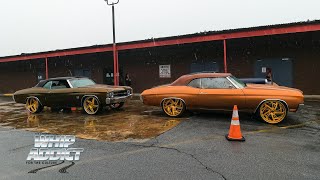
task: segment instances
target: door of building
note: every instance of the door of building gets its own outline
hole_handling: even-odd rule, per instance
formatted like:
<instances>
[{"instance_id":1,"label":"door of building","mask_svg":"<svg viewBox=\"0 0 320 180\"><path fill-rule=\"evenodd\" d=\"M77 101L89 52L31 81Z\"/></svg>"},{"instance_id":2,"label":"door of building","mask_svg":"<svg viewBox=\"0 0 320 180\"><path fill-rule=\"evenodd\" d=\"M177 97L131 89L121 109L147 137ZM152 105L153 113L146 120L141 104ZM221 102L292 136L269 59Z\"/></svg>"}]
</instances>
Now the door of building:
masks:
<instances>
[{"instance_id":1,"label":"door of building","mask_svg":"<svg viewBox=\"0 0 320 180\"><path fill-rule=\"evenodd\" d=\"M271 71L272 76L272 80L278 84L284 86L292 87L293 85L292 59L288 58L274 58L270 59L265 59L257 60L255 64L255 77L258 78L266 78L267 72L267 71Z\"/></svg>"}]
</instances>

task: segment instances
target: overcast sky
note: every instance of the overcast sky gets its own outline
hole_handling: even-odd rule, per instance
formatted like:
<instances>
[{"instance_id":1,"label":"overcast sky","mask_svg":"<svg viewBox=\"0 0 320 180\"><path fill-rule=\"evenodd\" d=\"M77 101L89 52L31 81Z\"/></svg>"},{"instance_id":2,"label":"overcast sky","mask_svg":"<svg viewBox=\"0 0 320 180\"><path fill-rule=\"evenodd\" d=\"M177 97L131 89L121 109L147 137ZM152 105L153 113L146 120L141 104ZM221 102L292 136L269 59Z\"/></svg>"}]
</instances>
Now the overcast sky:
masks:
<instances>
[{"instance_id":1,"label":"overcast sky","mask_svg":"<svg viewBox=\"0 0 320 180\"><path fill-rule=\"evenodd\" d=\"M255 26L320 19L320 0L120 0L119 4L115 6L116 18L116 37L118 42L138 40L199 32L204 31L230 29ZM70 48L112 43L112 30L111 7L107 5L104 0L0 0L0 57L3 56Z\"/></svg>"}]
</instances>

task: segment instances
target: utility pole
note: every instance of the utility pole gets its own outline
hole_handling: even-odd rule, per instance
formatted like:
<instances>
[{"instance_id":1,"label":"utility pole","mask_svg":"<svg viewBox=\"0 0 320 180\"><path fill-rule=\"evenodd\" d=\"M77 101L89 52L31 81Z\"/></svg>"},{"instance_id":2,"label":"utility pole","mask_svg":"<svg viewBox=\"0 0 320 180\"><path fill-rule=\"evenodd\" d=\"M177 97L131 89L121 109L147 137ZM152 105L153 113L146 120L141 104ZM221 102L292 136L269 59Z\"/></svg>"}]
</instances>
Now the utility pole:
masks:
<instances>
[{"instance_id":1,"label":"utility pole","mask_svg":"<svg viewBox=\"0 0 320 180\"><path fill-rule=\"evenodd\" d=\"M117 86L119 85L119 72L118 57L118 53L116 44L115 31L115 20L114 9L114 5L118 4L119 2L119 0L114 1L110 0L104 0L108 3L107 4L112 6L112 16L113 32L113 51L114 67L114 74L113 72L114 80L114 85Z\"/></svg>"}]
</instances>

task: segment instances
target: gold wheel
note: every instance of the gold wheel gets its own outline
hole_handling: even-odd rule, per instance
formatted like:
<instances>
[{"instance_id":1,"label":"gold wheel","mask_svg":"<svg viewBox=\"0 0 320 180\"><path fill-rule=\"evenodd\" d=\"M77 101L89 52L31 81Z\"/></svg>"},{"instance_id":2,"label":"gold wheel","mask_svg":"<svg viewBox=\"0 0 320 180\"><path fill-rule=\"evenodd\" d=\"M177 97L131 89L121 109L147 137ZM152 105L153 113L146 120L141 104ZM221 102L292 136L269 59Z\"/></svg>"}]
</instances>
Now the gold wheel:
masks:
<instances>
[{"instance_id":1,"label":"gold wheel","mask_svg":"<svg viewBox=\"0 0 320 180\"><path fill-rule=\"evenodd\" d=\"M32 97L31 97L27 99L26 102L26 109L31 113L36 113L40 111L41 110L41 106L39 102L36 98Z\"/></svg>"},{"instance_id":2,"label":"gold wheel","mask_svg":"<svg viewBox=\"0 0 320 180\"><path fill-rule=\"evenodd\" d=\"M185 106L184 102L180 99L165 99L162 103L162 108L165 113L169 116L173 117L177 117L183 114L184 110L185 110Z\"/></svg>"},{"instance_id":3,"label":"gold wheel","mask_svg":"<svg viewBox=\"0 0 320 180\"><path fill-rule=\"evenodd\" d=\"M83 104L83 108L86 113L91 115L96 114L99 110L100 106L99 102L97 98L92 96L88 96L90 97L86 97L84 100Z\"/></svg>"},{"instance_id":4,"label":"gold wheel","mask_svg":"<svg viewBox=\"0 0 320 180\"><path fill-rule=\"evenodd\" d=\"M280 122L285 119L285 118L287 114L287 110L285 106L282 102L278 101L265 101L260 107L259 109L260 117L266 122L271 124L275 124Z\"/></svg>"}]
</instances>

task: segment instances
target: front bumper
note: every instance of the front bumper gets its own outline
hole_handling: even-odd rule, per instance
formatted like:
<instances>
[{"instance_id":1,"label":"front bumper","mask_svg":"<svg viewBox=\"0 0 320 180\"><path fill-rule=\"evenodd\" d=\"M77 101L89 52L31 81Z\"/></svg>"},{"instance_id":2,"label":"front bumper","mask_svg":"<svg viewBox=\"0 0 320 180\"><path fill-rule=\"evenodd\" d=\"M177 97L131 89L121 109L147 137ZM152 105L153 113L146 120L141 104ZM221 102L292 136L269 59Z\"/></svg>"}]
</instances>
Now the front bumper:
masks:
<instances>
[{"instance_id":1,"label":"front bumper","mask_svg":"<svg viewBox=\"0 0 320 180\"><path fill-rule=\"evenodd\" d=\"M118 103L125 102L128 98L129 100L132 96L132 94L129 94L131 95L116 97L110 98L106 98L106 104L108 105Z\"/></svg>"},{"instance_id":2,"label":"front bumper","mask_svg":"<svg viewBox=\"0 0 320 180\"><path fill-rule=\"evenodd\" d=\"M297 112L299 108L300 110L302 106L303 108L304 104L302 102L301 104L297 104L299 105L294 109L289 109L290 112Z\"/></svg>"}]
</instances>

